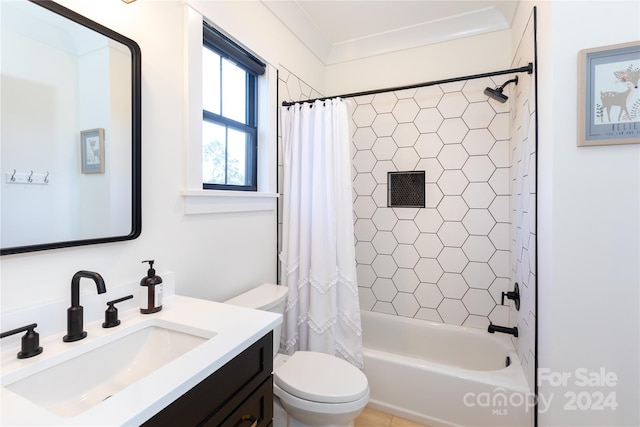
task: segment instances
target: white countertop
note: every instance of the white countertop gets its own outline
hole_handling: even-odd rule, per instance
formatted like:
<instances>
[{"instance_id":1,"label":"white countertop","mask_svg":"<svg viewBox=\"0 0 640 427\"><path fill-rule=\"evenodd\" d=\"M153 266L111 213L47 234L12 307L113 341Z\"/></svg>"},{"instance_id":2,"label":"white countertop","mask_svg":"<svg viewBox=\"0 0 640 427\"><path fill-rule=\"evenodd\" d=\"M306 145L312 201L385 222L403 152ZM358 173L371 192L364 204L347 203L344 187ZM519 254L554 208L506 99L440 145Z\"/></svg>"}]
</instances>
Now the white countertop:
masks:
<instances>
[{"instance_id":1,"label":"white countertop","mask_svg":"<svg viewBox=\"0 0 640 427\"><path fill-rule=\"evenodd\" d=\"M0 392L0 425L81 426L97 426L140 425L240 353L283 321L280 315L226 304L174 295L165 297L161 312L147 315L141 315L137 307L120 311L121 326L113 328L101 328L102 320L86 323L84 328L88 333L87 338L73 343L63 343L62 338L65 332L39 339L44 350L42 354L28 359L18 359L15 355L19 349L3 349L1 369L2 388ZM70 352L80 354L95 348L107 341L112 341L122 337L128 328L135 327L152 319L157 319L215 333L214 337L84 412L74 417L65 418L48 411L4 387L9 384L52 366L67 358Z\"/></svg>"}]
</instances>

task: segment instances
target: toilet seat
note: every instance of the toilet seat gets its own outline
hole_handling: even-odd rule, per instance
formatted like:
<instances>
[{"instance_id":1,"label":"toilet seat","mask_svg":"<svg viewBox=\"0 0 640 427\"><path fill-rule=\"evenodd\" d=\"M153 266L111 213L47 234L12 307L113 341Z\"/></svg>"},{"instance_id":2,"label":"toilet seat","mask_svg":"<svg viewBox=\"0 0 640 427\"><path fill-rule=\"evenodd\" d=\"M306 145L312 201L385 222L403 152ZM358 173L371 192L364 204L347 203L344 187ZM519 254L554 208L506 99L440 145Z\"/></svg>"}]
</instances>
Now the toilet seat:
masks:
<instances>
[{"instance_id":1,"label":"toilet seat","mask_svg":"<svg viewBox=\"0 0 640 427\"><path fill-rule=\"evenodd\" d=\"M285 392L295 398L318 403L349 403L361 400L369 394L368 382L366 376L359 369L345 361L334 356L317 352L297 351L282 364L274 370L274 383Z\"/></svg>"}]
</instances>

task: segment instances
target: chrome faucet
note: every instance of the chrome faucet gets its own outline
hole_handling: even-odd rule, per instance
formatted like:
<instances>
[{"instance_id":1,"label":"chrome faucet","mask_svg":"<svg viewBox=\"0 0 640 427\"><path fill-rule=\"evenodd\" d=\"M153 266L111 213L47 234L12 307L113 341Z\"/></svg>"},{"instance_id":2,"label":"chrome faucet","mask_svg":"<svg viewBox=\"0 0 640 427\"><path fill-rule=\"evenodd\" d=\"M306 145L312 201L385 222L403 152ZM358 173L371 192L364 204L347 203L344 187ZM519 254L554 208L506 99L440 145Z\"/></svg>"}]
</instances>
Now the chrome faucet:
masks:
<instances>
[{"instance_id":1,"label":"chrome faucet","mask_svg":"<svg viewBox=\"0 0 640 427\"><path fill-rule=\"evenodd\" d=\"M105 283L101 275L95 272L81 270L74 274L71 283L71 307L68 308L67 313L67 334L63 338L63 342L71 342L81 340L87 336L87 332L83 330L83 308L80 304L79 286L81 278L90 278L96 283L98 295L106 292L106 288Z\"/></svg>"}]
</instances>

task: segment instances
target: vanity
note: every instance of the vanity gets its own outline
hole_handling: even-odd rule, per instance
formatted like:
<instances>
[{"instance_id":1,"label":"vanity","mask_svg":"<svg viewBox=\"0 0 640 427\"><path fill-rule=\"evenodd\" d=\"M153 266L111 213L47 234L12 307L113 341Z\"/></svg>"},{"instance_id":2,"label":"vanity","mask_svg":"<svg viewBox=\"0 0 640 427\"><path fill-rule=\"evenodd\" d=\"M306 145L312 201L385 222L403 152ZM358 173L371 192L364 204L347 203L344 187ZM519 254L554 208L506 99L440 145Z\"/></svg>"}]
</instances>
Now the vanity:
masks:
<instances>
[{"instance_id":1,"label":"vanity","mask_svg":"<svg viewBox=\"0 0 640 427\"><path fill-rule=\"evenodd\" d=\"M26 359L17 359L16 354L20 349L20 337L2 344L0 404L0 425L84 426L168 426L270 426L273 414L272 379L272 330L283 320L277 314L171 294L171 286L165 286L165 297L162 311L148 315L141 315L135 300L122 304L119 315L121 325L110 329L102 327L106 296L85 296L85 313L94 317L85 321L86 339L71 343L62 342L64 331L47 335L41 333L40 344L44 350L40 355ZM111 298L130 291L125 287L111 292ZM172 276L165 273L165 282L171 282ZM46 331L41 316L39 329ZM41 313L52 309L44 308Z\"/></svg>"}]
</instances>

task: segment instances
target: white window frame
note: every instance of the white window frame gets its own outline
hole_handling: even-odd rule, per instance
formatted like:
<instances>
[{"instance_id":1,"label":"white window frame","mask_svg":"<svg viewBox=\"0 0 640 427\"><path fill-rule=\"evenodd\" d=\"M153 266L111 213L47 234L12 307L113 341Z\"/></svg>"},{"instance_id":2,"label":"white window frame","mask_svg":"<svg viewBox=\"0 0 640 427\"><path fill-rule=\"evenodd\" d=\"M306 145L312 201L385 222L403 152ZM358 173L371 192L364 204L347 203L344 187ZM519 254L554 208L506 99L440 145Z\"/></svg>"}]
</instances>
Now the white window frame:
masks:
<instances>
[{"instance_id":1,"label":"white window frame","mask_svg":"<svg viewBox=\"0 0 640 427\"><path fill-rule=\"evenodd\" d=\"M257 117L258 129L257 133L258 155L257 191L209 190L202 190L202 112L203 108L202 79L203 21L204 17L190 5L184 4L185 42L185 130L186 152L186 184L182 192L185 203L185 214L196 214L234 212L267 211L275 210L277 204L277 70L271 65L267 63L265 74L258 78L258 100ZM220 30L214 23L207 20L208 23Z\"/></svg>"}]
</instances>

